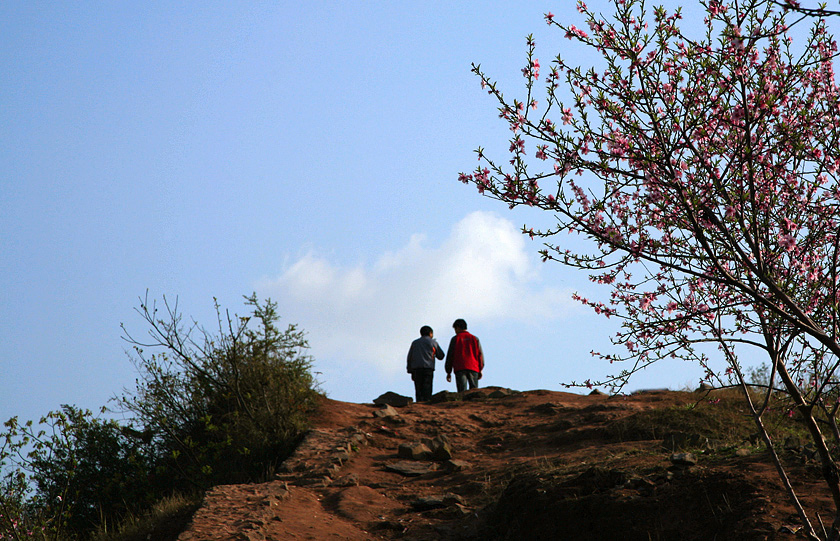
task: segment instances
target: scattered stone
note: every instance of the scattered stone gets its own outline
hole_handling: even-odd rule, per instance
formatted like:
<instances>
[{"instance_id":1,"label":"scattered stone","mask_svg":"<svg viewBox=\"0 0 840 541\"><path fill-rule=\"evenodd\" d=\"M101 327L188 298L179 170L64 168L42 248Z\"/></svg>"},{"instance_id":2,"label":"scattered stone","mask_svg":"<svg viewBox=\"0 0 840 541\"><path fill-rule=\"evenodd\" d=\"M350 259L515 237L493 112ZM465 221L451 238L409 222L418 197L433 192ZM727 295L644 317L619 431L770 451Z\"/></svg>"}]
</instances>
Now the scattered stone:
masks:
<instances>
[{"instance_id":1,"label":"scattered stone","mask_svg":"<svg viewBox=\"0 0 840 541\"><path fill-rule=\"evenodd\" d=\"M674 466L683 467L688 467L693 466L697 464L697 460L694 454L690 453L673 453L670 457L670 461Z\"/></svg>"},{"instance_id":2,"label":"scattered stone","mask_svg":"<svg viewBox=\"0 0 840 541\"><path fill-rule=\"evenodd\" d=\"M398 415L398 413L392 406L388 404L384 404L380 409L373 412L373 416L377 418L385 418L394 417Z\"/></svg>"},{"instance_id":3,"label":"scattered stone","mask_svg":"<svg viewBox=\"0 0 840 541\"><path fill-rule=\"evenodd\" d=\"M395 430L383 425L376 428L376 432L387 436L396 438L400 437L399 433Z\"/></svg>"},{"instance_id":4,"label":"scattered stone","mask_svg":"<svg viewBox=\"0 0 840 541\"><path fill-rule=\"evenodd\" d=\"M430 460L433 454L431 449L423 443L417 442L410 443L403 443L398 446L398 457L411 460Z\"/></svg>"},{"instance_id":5,"label":"scattered stone","mask_svg":"<svg viewBox=\"0 0 840 541\"><path fill-rule=\"evenodd\" d=\"M463 393L463 400L470 400L468 401L478 400L478 401L487 399L490 393L487 389L481 388L477 388L468 390Z\"/></svg>"},{"instance_id":6,"label":"scattered stone","mask_svg":"<svg viewBox=\"0 0 840 541\"><path fill-rule=\"evenodd\" d=\"M473 512L464 505L456 504L446 508L443 518L460 518L468 516Z\"/></svg>"},{"instance_id":7,"label":"scattered stone","mask_svg":"<svg viewBox=\"0 0 840 541\"><path fill-rule=\"evenodd\" d=\"M434 404L438 403L459 401L463 400L460 394L456 392L445 391L441 391L431 396L430 403Z\"/></svg>"},{"instance_id":8,"label":"scattered stone","mask_svg":"<svg viewBox=\"0 0 840 541\"><path fill-rule=\"evenodd\" d=\"M448 473L454 473L462 471L470 467L471 465L470 463L462 460L450 459L443 464L443 469Z\"/></svg>"},{"instance_id":9,"label":"scattered stone","mask_svg":"<svg viewBox=\"0 0 840 541\"><path fill-rule=\"evenodd\" d=\"M449 493L443 496L432 496L419 498L411 503L411 506L415 509L421 511L459 505L463 507L466 503L462 497L456 494Z\"/></svg>"},{"instance_id":10,"label":"scattered stone","mask_svg":"<svg viewBox=\"0 0 840 541\"><path fill-rule=\"evenodd\" d=\"M503 388L498 388L491 391L487 396L494 399L499 398L503 398L514 395L514 392L513 390Z\"/></svg>"},{"instance_id":11,"label":"scattered stone","mask_svg":"<svg viewBox=\"0 0 840 541\"><path fill-rule=\"evenodd\" d=\"M536 413L548 415L555 415L557 414L566 407L561 404L549 402L545 403L539 404L532 407L528 410Z\"/></svg>"},{"instance_id":12,"label":"scattered stone","mask_svg":"<svg viewBox=\"0 0 840 541\"><path fill-rule=\"evenodd\" d=\"M434 463L425 462L409 461L404 460L393 463L385 464L385 470L391 472L398 473L405 476L410 477L420 476L436 470L436 467Z\"/></svg>"},{"instance_id":13,"label":"scattered stone","mask_svg":"<svg viewBox=\"0 0 840 541\"><path fill-rule=\"evenodd\" d=\"M714 386L713 386L709 383L705 381L704 381L699 384L699 387L694 391L698 393L703 392L707 392L713 390L714 390Z\"/></svg>"},{"instance_id":14,"label":"scattered stone","mask_svg":"<svg viewBox=\"0 0 840 541\"><path fill-rule=\"evenodd\" d=\"M352 435L349 439L349 444L352 451L352 446L360 447L368 444L368 440L366 436L362 433L357 433Z\"/></svg>"},{"instance_id":15,"label":"scattered stone","mask_svg":"<svg viewBox=\"0 0 840 541\"><path fill-rule=\"evenodd\" d=\"M468 415L470 419L477 421L485 428L492 428L504 426L504 421L492 421L485 418L476 414Z\"/></svg>"},{"instance_id":16,"label":"scattered stone","mask_svg":"<svg viewBox=\"0 0 840 541\"><path fill-rule=\"evenodd\" d=\"M432 452L432 459L436 461L444 461L448 460L452 458L452 451L451 447L448 443L444 442L440 442L440 444L433 447Z\"/></svg>"},{"instance_id":17,"label":"scattered stone","mask_svg":"<svg viewBox=\"0 0 840 541\"><path fill-rule=\"evenodd\" d=\"M596 388L589 393L589 396L606 396L606 393Z\"/></svg>"},{"instance_id":18,"label":"scattered stone","mask_svg":"<svg viewBox=\"0 0 840 541\"><path fill-rule=\"evenodd\" d=\"M359 480L358 476L354 472L349 474L341 477L332 482L330 486L337 487L344 487L359 486Z\"/></svg>"},{"instance_id":19,"label":"scattered stone","mask_svg":"<svg viewBox=\"0 0 840 541\"><path fill-rule=\"evenodd\" d=\"M332 454L331 459L333 463L343 464L345 462L350 459L351 455L346 451L340 451Z\"/></svg>"},{"instance_id":20,"label":"scattered stone","mask_svg":"<svg viewBox=\"0 0 840 541\"><path fill-rule=\"evenodd\" d=\"M740 448L735 451L735 455L739 457L745 457L749 456L753 453L750 449L746 448Z\"/></svg>"},{"instance_id":21,"label":"scattered stone","mask_svg":"<svg viewBox=\"0 0 840 541\"><path fill-rule=\"evenodd\" d=\"M669 392L669 388L649 388L645 389L638 389L632 392L631 395L646 395L644 394L650 395L661 394Z\"/></svg>"},{"instance_id":22,"label":"scattered stone","mask_svg":"<svg viewBox=\"0 0 840 541\"><path fill-rule=\"evenodd\" d=\"M444 461L449 460L452 456L452 447L448 438L443 435L439 435L434 438L425 438L420 441L427 446L431 451L431 459L438 461Z\"/></svg>"},{"instance_id":23,"label":"scattered stone","mask_svg":"<svg viewBox=\"0 0 840 541\"><path fill-rule=\"evenodd\" d=\"M446 507L443 501L442 497L433 497L422 497L410 503L415 510L424 511L433 509Z\"/></svg>"},{"instance_id":24,"label":"scattered stone","mask_svg":"<svg viewBox=\"0 0 840 541\"><path fill-rule=\"evenodd\" d=\"M395 407L404 407L412 404L414 399L389 391L372 400L375 405L387 405Z\"/></svg>"},{"instance_id":25,"label":"scattered stone","mask_svg":"<svg viewBox=\"0 0 840 541\"><path fill-rule=\"evenodd\" d=\"M278 500L285 501L291 497L291 491L289 487L287 482L282 482L282 486L278 488L278 489L274 495Z\"/></svg>"},{"instance_id":26,"label":"scattered stone","mask_svg":"<svg viewBox=\"0 0 840 541\"><path fill-rule=\"evenodd\" d=\"M305 487L326 487L330 485L333 481L331 477L327 476L321 476L317 475L315 476L298 478L292 481L296 486Z\"/></svg>"},{"instance_id":27,"label":"scattered stone","mask_svg":"<svg viewBox=\"0 0 840 541\"><path fill-rule=\"evenodd\" d=\"M782 533L793 534L797 534L802 528L801 526L789 525L784 525L780 527L779 532Z\"/></svg>"}]
</instances>

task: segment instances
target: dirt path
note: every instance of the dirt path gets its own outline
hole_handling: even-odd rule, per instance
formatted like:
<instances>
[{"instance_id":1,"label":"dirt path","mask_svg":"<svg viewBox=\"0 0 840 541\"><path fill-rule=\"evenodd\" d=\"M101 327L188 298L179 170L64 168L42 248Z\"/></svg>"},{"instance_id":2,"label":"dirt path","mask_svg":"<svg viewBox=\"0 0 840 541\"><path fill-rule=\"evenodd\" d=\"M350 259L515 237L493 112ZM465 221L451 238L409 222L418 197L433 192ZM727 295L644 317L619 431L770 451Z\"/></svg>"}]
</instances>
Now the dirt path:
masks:
<instances>
[{"instance_id":1,"label":"dirt path","mask_svg":"<svg viewBox=\"0 0 840 541\"><path fill-rule=\"evenodd\" d=\"M675 468L660 440L616 441L606 436L605 426L643 410L690 403L698 398L690 393L659 392L623 397L589 396L547 391L514 392L490 388L468 392L463 400L411 405L391 411L369 404L355 404L326 400L313 429L276 478L270 483L215 487L178 541L215 540L356 539L518 539L516 532L561 539L607 539L605 521L613 521L621 539L640 538L654 528L662 539L707 539L710 527L720 539L795 539L792 512L778 486L773 469L759 456L720 457L685 468ZM817 482L799 483L810 503L819 506L822 496ZM680 516L680 508L693 516Z\"/></svg>"}]
</instances>

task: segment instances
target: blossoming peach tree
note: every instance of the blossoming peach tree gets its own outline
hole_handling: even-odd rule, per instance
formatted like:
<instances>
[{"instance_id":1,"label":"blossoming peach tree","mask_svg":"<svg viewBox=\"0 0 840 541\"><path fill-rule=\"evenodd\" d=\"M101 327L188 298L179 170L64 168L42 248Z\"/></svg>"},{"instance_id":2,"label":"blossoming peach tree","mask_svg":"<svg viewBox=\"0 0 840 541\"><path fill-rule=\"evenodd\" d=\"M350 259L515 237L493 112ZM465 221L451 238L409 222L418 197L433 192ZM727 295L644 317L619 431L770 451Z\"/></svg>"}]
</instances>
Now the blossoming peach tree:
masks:
<instances>
[{"instance_id":1,"label":"blossoming peach tree","mask_svg":"<svg viewBox=\"0 0 840 541\"><path fill-rule=\"evenodd\" d=\"M478 148L479 167L459 178L511 207L525 205L554 214L557 224L548 230L522 229L526 234L544 239L542 257L588 271L592 280L610 288L607 300L578 299L600 314L621 320L621 330L611 339L621 353L595 354L624 368L603 380L582 382L620 390L632 374L655 362L676 357L701 363L709 378L740 385L771 454L774 448L761 420L774 388L787 394L813 439L835 507L834 521L817 532L794 492L778 457L772 456L810 538L840 539L840 476L832 449L821 432L827 426L837 442L837 369L840 364L840 188L840 95L832 66L838 50L824 20L787 11L771 0L703 0L705 18L683 31L681 10L649 9L642 0L613 0L615 14L607 18L578 2L583 28L558 22L551 12L545 16L547 23L594 52L598 63L587 69L569 64L560 55L547 66L539 64L534 39L529 35L523 98L509 100L478 64L472 66L484 89L498 100L500 117L511 127L510 157L499 162ZM764 352L771 368L764 398L751 393L739 358L747 348ZM567 249L562 233L579 234L589 239L590 251ZM716 346L721 369L709 357Z\"/></svg>"}]
</instances>

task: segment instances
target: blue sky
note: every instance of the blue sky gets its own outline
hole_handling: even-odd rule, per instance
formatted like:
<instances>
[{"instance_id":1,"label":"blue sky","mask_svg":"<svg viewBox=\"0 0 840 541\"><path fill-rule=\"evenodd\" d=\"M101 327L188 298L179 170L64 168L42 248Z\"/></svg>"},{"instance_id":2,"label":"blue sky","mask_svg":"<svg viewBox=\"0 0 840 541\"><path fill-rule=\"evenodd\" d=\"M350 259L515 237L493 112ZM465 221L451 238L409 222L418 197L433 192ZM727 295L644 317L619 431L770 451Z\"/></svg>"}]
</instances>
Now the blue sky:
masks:
<instances>
[{"instance_id":1,"label":"blue sky","mask_svg":"<svg viewBox=\"0 0 840 541\"><path fill-rule=\"evenodd\" d=\"M323 390L334 399L364 403L389 390L411 395L414 389L404 370L405 352L422 324L432 325L445 348L454 318L463 317L483 344L488 362L483 385L562 390L560 382L604 375L610 369L589 357L589 350L608 348L609 323L571 302L571 292L606 296L574 270L538 261L539 244L518 233L521 224L548 225L552 217L521 210L511 211L457 181L457 172L473 169L478 145L501 157L510 135L469 66L479 62L510 93L522 91L526 35L534 32L544 67L558 52L585 65L588 56L543 23L544 12L577 22L571 2L454 2L154 2L58 3L14 0L0 4L0 226L0 421L14 415L34 419L64 403L95 409L133 383L136 374L125 352L120 323L139 336L145 329L134 310L141 296L178 298L182 311L212 328L214 296L230 310L244 314L242 296L254 292L277 301L285 323L297 323L306 330ZM677 361L641 375L633 387L681 387L699 382L700 369ZM434 391L454 388L439 371Z\"/></svg>"}]
</instances>

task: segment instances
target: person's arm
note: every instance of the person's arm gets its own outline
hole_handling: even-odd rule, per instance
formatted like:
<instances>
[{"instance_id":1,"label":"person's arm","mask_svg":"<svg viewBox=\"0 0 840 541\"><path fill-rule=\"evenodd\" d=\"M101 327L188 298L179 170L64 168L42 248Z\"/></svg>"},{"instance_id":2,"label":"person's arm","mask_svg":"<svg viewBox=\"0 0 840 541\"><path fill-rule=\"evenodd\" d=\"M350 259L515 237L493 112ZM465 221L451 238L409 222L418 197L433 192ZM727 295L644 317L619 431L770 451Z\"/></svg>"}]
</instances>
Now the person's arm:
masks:
<instances>
[{"instance_id":1,"label":"person's arm","mask_svg":"<svg viewBox=\"0 0 840 541\"><path fill-rule=\"evenodd\" d=\"M447 375L451 374L453 366L453 354L456 337L453 336L450 341L449 346L448 353L446 353L445 370Z\"/></svg>"},{"instance_id":2,"label":"person's arm","mask_svg":"<svg viewBox=\"0 0 840 541\"><path fill-rule=\"evenodd\" d=\"M412 355L413 343L409 350L407 355L407 359L406 363L407 373L411 373L411 357Z\"/></svg>"},{"instance_id":3,"label":"person's arm","mask_svg":"<svg viewBox=\"0 0 840 541\"><path fill-rule=\"evenodd\" d=\"M438 360L442 360L445 358L445 354L443 350L437 342L436 340L435 343L435 355Z\"/></svg>"},{"instance_id":4,"label":"person's arm","mask_svg":"<svg viewBox=\"0 0 840 541\"><path fill-rule=\"evenodd\" d=\"M479 371L479 378L481 378L483 372L484 366L484 356L482 347L478 338L476 338L477 346L478 346L479 366L480 370Z\"/></svg>"}]
</instances>

